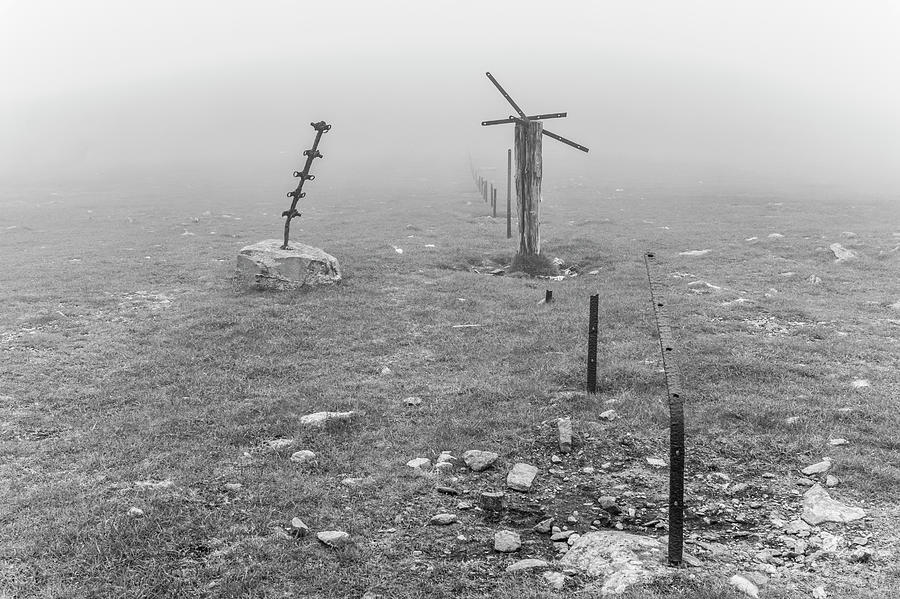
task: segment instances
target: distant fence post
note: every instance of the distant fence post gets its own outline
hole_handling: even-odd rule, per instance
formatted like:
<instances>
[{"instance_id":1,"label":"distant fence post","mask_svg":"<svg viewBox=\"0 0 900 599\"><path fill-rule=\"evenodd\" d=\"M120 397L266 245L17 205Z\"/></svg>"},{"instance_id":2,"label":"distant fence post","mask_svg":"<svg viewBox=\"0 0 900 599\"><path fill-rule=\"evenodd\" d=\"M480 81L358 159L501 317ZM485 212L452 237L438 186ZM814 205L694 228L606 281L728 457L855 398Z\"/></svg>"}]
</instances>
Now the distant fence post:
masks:
<instances>
[{"instance_id":1,"label":"distant fence post","mask_svg":"<svg viewBox=\"0 0 900 599\"><path fill-rule=\"evenodd\" d=\"M596 394L598 329L599 294L590 295L589 312L588 345L587 370L587 392L591 394Z\"/></svg>"},{"instance_id":2,"label":"distant fence post","mask_svg":"<svg viewBox=\"0 0 900 599\"><path fill-rule=\"evenodd\" d=\"M491 196L492 194L492 217L496 219L497 209L497 190L492 184Z\"/></svg>"},{"instance_id":3,"label":"distant fence post","mask_svg":"<svg viewBox=\"0 0 900 599\"><path fill-rule=\"evenodd\" d=\"M511 217L511 186L512 164L512 149L508 149L507 162L508 167L507 172L507 205L506 209L507 225L507 239L512 238Z\"/></svg>"},{"instance_id":4,"label":"distant fence post","mask_svg":"<svg viewBox=\"0 0 900 599\"><path fill-rule=\"evenodd\" d=\"M644 257L649 281L651 298L657 327L668 396L668 401L670 416L670 468L668 517L669 521L668 560L670 565L677 566L682 563L684 530L683 526L685 446L684 401L680 373L675 358L676 350L672 337L668 313L662 296L659 276L654 272L656 267L654 252L646 252Z\"/></svg>"}]
</instances>

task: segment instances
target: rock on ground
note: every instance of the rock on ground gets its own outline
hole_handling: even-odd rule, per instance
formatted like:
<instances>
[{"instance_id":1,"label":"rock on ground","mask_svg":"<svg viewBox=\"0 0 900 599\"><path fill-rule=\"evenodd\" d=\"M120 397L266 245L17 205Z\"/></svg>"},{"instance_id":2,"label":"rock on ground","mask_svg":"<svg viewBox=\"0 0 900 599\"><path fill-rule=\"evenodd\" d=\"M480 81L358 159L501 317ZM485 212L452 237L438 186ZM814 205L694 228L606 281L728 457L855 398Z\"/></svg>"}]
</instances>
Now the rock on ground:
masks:
<instances>
[{"instance_id":1,"label":"rock on ground","mask_svg":"<svg viewBox=\"0 0 900 599\"><path fill-rule=\"evenodd\" d=\"M679 251L679 255L684 256L689 256L694 257L703 256L710 252L710 249L705 249L703 250L692 250L680 252Z\"/></svg>"},{"instance_id":2,"label":"rock on ground","mask_svg":"<svg viewBox=\"0 0 900 599\"><path fill-rule=\"evenodd\" d=\"M476 472L480 472L490 467L499 458L498 454L492 452L477 450L469 450L464 453L462 457L466 465L472 470Z\"/></svg>"},{"instance_id":3,"label":"rock on ground","mask_svg":"<svg viewBox=\"0 0 900 599\"><path fill-rule=\"evenodd\" d=\"M356 413L355 411L337 412L324 411L302 416L300 419L300 424L308 426L323 426L327 423L332 422L345 422L350 420Z\"/></svg>"},{"instance_id":4,"label":"rock on ground","mask_svg":"<svg viewBox=\"0 0 900 599\"><path fill-rule=\"evenodd\" d=\"M459 522L458 517L454 514L445 513L441 513L434 516L428 522L433 525L440 525L440 526L453 524Z\"/></svg>"},{"instance_id":5,"label":"rock on ground","mask_svg":"<svg viewBox=\"0 0 900 599\"><path fill-rule=\"evenodd\" d=\"M565 575L561 573L557 572L543 572L542 577L549 586L555 590L562 590L565 585Z\"/></svg>"},{"instance_id":6,"label":"rock on ground","mask_svg":"<svg viewBox=\"0 0 900 599\"><path fill-rule=\"evenodd\" d=\"M599 418L604 420L611 421L617 418L617 413L615 409L609 409L599 414Z\"/></svg>"},{"instance_id":7,"label":"rock on ground","mask_svg":"<svg viewBox=\"0 0 900 599\"><path fill-rule=\"evenodd\" d=\"M529 491L538 472L538 468L525 463L516 463L507 476L507 486L514 490L525 492Z\"/></svg>"},{"instance_id":8,"label":"rock on ground","mask_svg":"<svg viewBox=\"0 0 900 599\"><path fill-rule=\"evenodd\" d=\"M431 464L431 460L427 458L414 458L406 463L406 466L416 470L421 470L430 466Z\"/></svg>"},{"instance_id":9,"label":"rock on ground","mask_svg":"<svg viewBox=\"0 0 900 599\"><path fill-rule=\"evenodd\" d=\"M655 539L615 530L588 531L574 543L560 561L561 567L574 569L590 577L603 577L603 581L599 585L600 595L621 593L631 585L648 582L657 576L664 575L667 570L663 560L665 547Z\"/></svg>"},{"instance_id":10,"label":"rock on ground","mask_svg":"<svg viewBox=\"0 0 900 599\"><path fill-rule=\"evenodd\" d=\"M331 547L340 547L349 544L350 540L350 535L343 531L323 531L316 534L317 539L324 544Z\"/></svg>"},{"instance_id":11,"label":"rock on ground","mask_svg":"<svg viewBox=\"0 0 900 599\"><path fill-rule=\"evenodd\" d=\"M506 530L502 530L495 533L494 538L494 550L498 552L507 553L511 553L517 551L521 546L521 539L519 534L513 531Z\"/></svg>"},{"instance_id":12,"label":"rock on ground","mask_svg":"<svg viewBox=\"0 0 900 599\"><path fill-rule=\"evenodd\" d=\"M295 445L296 441L293 439L285 438L276 439L267 441L266 444L270 449L276 452L279 452L287 450L291 448Z\"/></svg>"},{"instance_id":13,"label":"rock on ground","mask_svg":"<svg viewBox=\"0 0 900 599\"><path fill-rule=\"evenodd\" d=\"M302 537L307 535L309 533L309 529L307 525L298 517L294 517L291 521L291 531L294 535Z\"/></svg>"},{"instance_id":14,"label":"rock on ground","mask_svg":"<svg viewBox=\"0 0 900 599\"><path fill-rule=\"evenodd\" d=\"M806 467L801 470L804 475L809 476L826 473L831 469L833 464L831 459L826 457L821 461Z\"/></svg>"},{"instance_id":15,"label":"rock on ground","mask_svg":"<svg viewBox=\"0 0 900 599\"><path fill-rule=\"evenodd\" d=\"M549 567L548 562L539 559L529 558L527 559L520 560L510 565L506 568L506 572L516 572Z\"/></svg>"},{"instance_id":16,"label":"rock on ground","mask_svg":"<svg viewBox=\"0 0 900 599\"><path fill-rule=\"evenodd\" d=\"M833 499L821 485L816 484L804 493L801 518L809 524L816 525L826 522L846 523L864 518L867 513L861 508L851 507Z\"/></svg>"},{"instance_id":17,"label":"rock on ground","mask_svg":"<svg viewBox=\"0 0 900 599\"><path fill-rule=\"evenodd\" d=\"M855 259L857 256L856 252L846 248L840 244L834 243L829 246L829 248L835 256L835 262L842 262Z\"/></svg>"},{"instance_id":18,"label":"rock on ground","mask_svg":"<svg viewBox=\"0 0 900 599\"><path fill-rule=\"evenodd\" d=\"M759 599L759 589L756 584L743 575L734 575L729 580L729 584L748 596Z\"/></svg>"},{"instance_id":19,"label":"rock on ground","mask_svg":"<svg viewBox=\"0 0 900 599\"><path fill-rule=\"evenodd\" d=\"M238 254L235 275L235 284L242 287L261 290L294 290L299 288L333 284L342 281L341 269L337 260L322 250L305 244L293 243L286 249L281 249L282 240L269 239L242 248Z\"/></svg>"},{"instance_id":20,"label":"rock on ground","mask_svg":"<svg viewBox=\"0 0 900 599\"><path fill-rule=\"evenodd\" d=\"M296 463L301 464L314 460L316 458L316 454L309 450L300 450L293 453L290 458L291 461Z\"/></svg>"}]
</instances>

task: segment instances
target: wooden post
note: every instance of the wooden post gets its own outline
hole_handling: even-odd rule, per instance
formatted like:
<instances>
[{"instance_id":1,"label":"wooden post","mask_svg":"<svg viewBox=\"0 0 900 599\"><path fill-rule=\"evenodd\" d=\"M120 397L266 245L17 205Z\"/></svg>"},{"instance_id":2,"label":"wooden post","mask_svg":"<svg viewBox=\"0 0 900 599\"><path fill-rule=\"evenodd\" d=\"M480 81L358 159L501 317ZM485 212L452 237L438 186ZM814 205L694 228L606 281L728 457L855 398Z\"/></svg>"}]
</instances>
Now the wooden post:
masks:
<instances>
[{"instance_id":1,"label":"wooden post","mask_svg":"<svg viewBox=\"0 0 900 599\"><path fill-rule=\"evenodd\" d=\"M491 190L491 200L492 214L492 218L496 218L497 190L492 183Z\"/></svg>"},{"instance_id":2,"label":"wooden post","mask_svg":"<svg viewBox=\"0 0 900 599\"><path fill-rule=\"evenodd\" d=\"M506 210L507 222L507 239L511 238L512 234L511 221L511 187L512 165L512 149L508 149L507 189L507 206Z\"/></svg>"},{"instance_id":3,"label":"wooden post","mask_svg":"<svg viewBox=\"0 0 900 599\"><path fill-rule=\"evenodd\" d=\"M522 256L532 256L540 254L540 211L542 164L541 152L543 123L537 121L516 122L515 129L516 183L519 241L518 254Z\"/></svg>"}]
</instances>

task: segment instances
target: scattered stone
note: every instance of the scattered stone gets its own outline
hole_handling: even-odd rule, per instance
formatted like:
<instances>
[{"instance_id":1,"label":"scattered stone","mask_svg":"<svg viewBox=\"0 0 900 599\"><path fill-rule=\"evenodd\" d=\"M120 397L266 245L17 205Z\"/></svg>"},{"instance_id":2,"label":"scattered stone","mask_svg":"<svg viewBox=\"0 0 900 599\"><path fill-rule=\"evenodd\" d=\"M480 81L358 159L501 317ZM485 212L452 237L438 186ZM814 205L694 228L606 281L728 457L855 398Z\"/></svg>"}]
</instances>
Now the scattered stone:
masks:
<instances>
[{"instance_id":1,"label":"scattered stone","mask_svg":"<svg viewBox=\"0 0 900 599\"><path fill-rule=\"evenodd\" d=\"M242 248L238 254L235 275L235 283L240 286L258 290L271 290L282 291L338 283L342 278L340 265L336 259L322 250L305 244L293 243L286 249L281 249L283 240L270 239Z\"/></svg>"},{"instance_id":2,"label":"scattered stone","mask_svg":"<svg viewBox=\"0 0 900 599\"><path fill-rule=\"evenodd\" d=\"M440 485L435 486L435 490L440 493L457 496L460 495L460 491L452 487Z\"/></svg>"},{"instance_id":3,"label":"scattered stone","mask_svg":"<svg viewBox=\"0 0 900 599\"><path fill-rule=\"evenodd\" d=\"M392 369L387 366L384 366L380 371L380 375L383 376L389 376L393 374L393 373Z\"/></svg>"},{"instance_id":4,"label":"scattered stone","mask_svg":"<svg viewBox=\"0 0 900 599\"><path fill-rule=\"evenodd\" d=\"M267 441L266 444L270 449L276 452L282 452L287 450L291 448L295 445L296 441L293 439L281 438Z\"/></svg>"},{"instance_id":5,"label":"scattered stone","mask_svg":"<svg viewBox=\"0 0 900 599\"><path fill-rule=\"evenodd\" d=\"M805 532L807 537L811 528L811 526L801 519L796 519L791 521L786 525L784 529L787 534L798 535L798 536Z\"/></svg>"},{"instance_id":6,"label":"scattered stone","mask_svg":"<svg viewBox=\"0 0 900 599\"><path fill-rule=\"evenodd\" d=\"M835 257L835 262L843 262L857 258L856 252L852 251L837 243L832 243L829 247Z\"/></svg>"},{"instance_id":7,"label":"scattered stone","mask_svg":"<svg viewBox=\"0 0 900 599\"><path fill-rule=\"evenodd\" d=\"M581 473L589 475L594 473L595 472L595 468L591 466L587 466L580 469Z\"/></svg>"},{"instance_id":8,"label":"scattered stone","mask_svg":"<svg viewBox=\"0 0 900 599\"><path fill-rule=\"evenodd\" d=\"M830 470L832 468L833 464L831 459L826 457L821 461L806 467L801 470L804 475L809 476L823 474Z\"/></svg>"},{"instance_id":9,"label":"scattered stone","mask_svg":"<svg viewBox=\"0 0 900 599\"><path fill-rule=\"evenodd\" d=\"M814 274L812 274L807 280L810 284L815 285L819 285L822 283L822 279L818 276Z\"/></svg>"},{"instance_id":10,"label":"scattered stone","mask_svg":"<svg viewBox=\"0 0 900 599\"><path fill-rule=\"evenodd\" d=\"M679 255L683 256L687 256L696 257L703 256L710 252L710 249L705 249L703 250L691 250L687 251L679 252Z\"/></svg>"},{"instance_id":11,"label":"scattered stone","mask_svg":"<svg viewBox=\"0 0 900 599\"><path fill-rule=\"evenodd\" d=\"M309 450L302 450L295 452L291 455L290 460L295 463L302 464L313 460L316 458L316 454Z\"/></svg>"},{"instance_id":12,"label":"scattered stone","mask_svg":"<svg viewBox=\"0 0 900 599\"><path fill-rule=\"evenodd\" d=\"M406 467L407 466L415 470L422 471L426 468L431 467L431 460L427 458L419 457L421 458L415 458L406 463Z\"/></svg>"},{"instance_id":13,"label":"scattered stone","mask_svg":"<svg viewBox=\"0 0 900 599\"><path fill-rule=\"evenodd\" d=\"M511 573L531 570L549 567L549 563L543 560L531 558L520 560L510 565L506 568L506 572Z\"/></svg>"},{"instance_id":14,"label":"scattered stone","mask_svg":"<svg viewBox=\"0 0 900 599\"><path fill-rule=\"evenodd\" d=\"M816 483L815 482L815 481L809 478L805 477L801 477L797 479L796 484L802 486L807 486L807 487L811 486Z\"/></svg>"},{"instance_id":15,"label":"scattered stone","mask_svg":"<svg viewBox=\"0 0 900 599\"><path fill-rule=\"evenodd\" d=\"M556 542L567 541L569 537L576 533L572 530L567 530L565 531L560 531L554 532L551 536L551 541Z\"/></svg>"},{"instance_id":16,"label":"scattered stone","mask_svg":"<svg viewBox=\"0 0 900 599\"><path fill-rule=\"evenodd\" d=\"M490 467L499 458L498 454L492 452L477 450L468 450L463 455L463 459L468 467L475 472L480 472Z\"/></svg>"},{"instance_id":17,"label":"scattered stone","mask_svg":"<svg viewBox=\"0 0 900 599\"><path fill-rule=\"evenodd\" d=\"M731 495L736 495L741 493L745 491L750 488L750 484L743 482L735 484L728 489L728 493Z\"/></svg>"},{"instance_id":18,"label":"scattered stone","mask_svg":"<svg viewBox=\"0 0 900 599\"><path fill-rule=\"evenodd\" d=\"M241 490L243 486L241 483L225 483L223 487L226 490L233 493L237 492Z\"/></svg>"},{"instance_id":19,"label":"scattered stone","mask_svg":"<svg viewBox=\"0 0 900 599\"><path fill-rule=\"evenodd\" d=\"M570 546L574 545L575 542L579 539L581 535L577 533L573 533L575 534L570 535L568 539L567 540L567 544Z\"/></svg>"},{"instance_id":20,"label":"scattered stone","mask_svg":"<svg viewBox=\"0 0 900 599\"><path fill-rule=\"evenodd\" d=\"M569 550L569 546L568 546L567 542L564 541L560 542L553 542L553 545L556 552L562 555L566 554Z\"/></svg>"},{"instance_id":21,"label":"scattered stone","mask_svg":"<svg viewBox=\"0 0 900 599\"><path fill-rule=\"evenodd\" d=\"M827 491L820 485L816 484L804 494L801 518L810 525L817 525L823 522L833 522L846 523L864 518L867 514L863 509L848 506L831 498Z\"/></svg>"},{"instance_id":22,"label":"scattered stone","mask_svg":"<svg viewBox=\"0 0 900 599\"><path fill-rule=\"evenodd\" d=\"M842 438L835 438L829 440L829 445L834 446L840 446L849 444L849 440Z\"/></svg>"},{"instance_id":23,"label":"scattered stone","mask_svg":"<svg viewBox=\"0 0 900 599\"><path fill-rule=\"evenodd\" d=\"M663 460L658 458L648 457L647 456L646 460L649 465L656 467L666 467L667 463Z\"/></svg>"},{"instance_id":24,"label":"scattered stone","mask_svg":"<svg viewBox=\"0 0 900 599\"><path fill-rule=\"evenodd\" d=\"M603 510L612 515L617 515L621 513L621 508L617 504L617 498L612 496L600 496L598 499L598 503Z\"/></svg>"},{"instance_id":25,"label":"scattered stone","mask_svg":"<svg viewBox=\"0 0 900 599\"><path fill-rule=\"evenodd\" d=\"M812 590L811 596L815 599L827 599L827 594L824 585L819 585Z\"/></svg>"},{"instance_id":26,"label":"scattered stone","mask_svg":"<svg viewBox=\"0 0 900 599\"><path fill-rule=\"evenodd\" d=\"M323 426L329 422L345 422L350 420L356 413L355 411L339 412L332 412L324 411L302 416L300 419L300 424L310 426Z\"/></svg>"},{"instance_id":27,"label":"scattered stone","mask_svg":"<svg viewBox=\"0 0 900 599\"><path fill-rule=\"evenodd\" d=\"M851 540L851 544L860 546L864 546L868 544L870 538L863 536L856 536Z\"/></svg>"},{"instance_id":28,"label":"scattered stone","mask_svg":"<svg viewBox=\"0 0 900 599\"><path fill-rule=\"evenodd\" d=\"M175 486L174 482L168 478L164 480L158 481L149 480L143 481L136 481L134 484L138 487L148 489L159 490L163 490L171 488Z\"/></svg>"},{"instance_id":29,"label":"scattered stone","mask_svg":"<svg viewBox=\"0 0 900 599\"><path fill-rule=\"evenodd\" d=\"M789 425L793 425L800 421L800 417L798 416L791 416L784 419L785 424Z\"/></svg>"},{"instance_id":30,"label":"scattered stone","mask_svg":"<svg viewBox=\"0 0 900 599\"><path fill-rule=\"evenodd\" d=\"M569 453L572 449L572 425L571 418L567 417L557 419L558 439L559 448L562 453Z\"/></svg>"},{"instance_id":31,"label":"scattered stone","mask_svg":"<svg viewBox=\"0 0 900 599\"><path fill-rule=\"evenodd\" d=\"M135 507L130 507L127 513L130 517L135 518L139 518L144 516L144 511L139 508Z\"/></svg>"},{"instance_id":32,"label":"scattered stone","mask_svg":"<svg viewBox=\"0 0 900 599\"><path fill-rule=\"evenodd\" d=\"M586 590L599 590L600 595L621 593L631 585L648 582L657 576L665 574L667 569L663 562L664 546L654 539L618 531L608 530L606 531L592 531L584 534L575 542L560 561L561 565L581 572L592 577L602 577L603 581Z\"/></svg>"},{"instance_id":33,"label":"scattered stone","mask_svg":"<svg viewBox=\"0 0 900 599\"><path fill-rule=\"evenodd\" d=\"M512 489L523 492L529 491L538 472L538 468L525 463L516 463L507 476L507 486Z\"/></svg>"},{"instance_id":34,"label":"scattered stone","mask_svg":"<svg viewBox=\"0 0 900 599\"><path fill-rule=\"evenodd\" d=\"M599 414L599 418L604 420L611 421L617 418L617 412L613 409L609 409Z\"/></svg>"},{"instance_id":35,"label":"scattered stone","mask_svg":"<svg viewBox=\"0 0 900 599\"><path fill-rule=\"evenodd\" d=\"M555 454L554 454L552 455L551 456L551 462L555 464L563 463L563 459L559 456Z\"/></svg>"},{"instance_id":36,"label":"scattered stone","mask_svg":"<svg viewBox=\"0 0 900 599\"><path fill-rule=\"evenodd\" d=\"M502 530L495 533L494 538L494 550L503 553L511 553L517 551L521 546L521 540L520 535L513 531L506 530Z\"/></svg>"},{"instance_id":37,"label":"scattered stone","mask_svg":"<svg viewBox=\"0 0 900 599\"><path fill-rule=\"evenodd\" d=\"M562 590L565 585L565 575L561 573L557 572L544 572L542 575L543 580L552 588L555 590Z\"/></svg>"},{"instance_id":38,"label":"scattered stone","mask_svg":"<svg viewBox=\"0 0 900 599\"><path fill-rule=\"evenodd\" d=\"M350 477L342 479L341 484L348 487L355 487L360 485L365 479L361 477Z\"/></svg>"},{"instance_id":39,"label":"scattered stone","mask_svg":"<svg viewBox=\"0 0 900 599\"><path fill-rule=\"evenodd\" d=\"M729 580L729 584L748 596L758 599L759 597L759 589L756 584L743 575L734 575Z\"/></svg>"},{"instance_id":40,"label":"scattered stone","mask_svg":"<svg viewBox=\"0 0 900 599\"><path fill-rule=\"evenodd\" d=\"M689 567L696 567L698 568L704 566L701 560L692 554L687 552L683 552L682 557L683 564L687 565Z\"/></svg>"},{"instance_id":41,"label":"scattered stone","mask_svg":"<svg viewBox=\"0 0 900 599\"><path fill-rule=\"evenodd\" d=\"M316 534L317 539L324 544L334 548L341 547L350 543L350 535L343 531L333 530L335 531L323 531Z\"/></svg>"},{"instance_id":42,"label":"scattered stone","mask_svg":"<svg viewBox=\"0 0 900 599\"><path fill-rule=\"evenodd\" d=\"M722 287L714 285L702 280L698 280L687 283L689 290L695 293L701 294L712 293L716 293L721 291Z\"/></svg>"},{"instance_id":43,"label":"scattered stone","mask_svg":"<svg viewBox=\"0 0 900 599\"><path fill-rule=\"evenodd\" d=\"M457 509L462 510L467 510L472 509L474 508L474 504L468 501L462 501L457 504Z\"/></svg>"},{"instance_id":44,"label":"scattered stone","mask_svg":"<svg viewBox=\"0 0 900 599\"><path fill-rule=\"evenodd\" d=\"M442 526L457 523L459 522L458 517L454 514L446 513L442 513L434 516L429 520L429 524L434 525L438 525Z\"/></svg>"},{"instance_id":45,"label":"scattered stone","mask_svg":"<svg viewBox=\"0 0 900 599\"><path fill-rule=\"evenodd\" d=\"M532 530L540 534L545 534L550 533L552 525L554 520L552 517L541 521L534 526Z\"/></svg>"},{"instance_id":46,"label":"scattered stone","mask_svg":"<svg viewBox=\"0 0 900 599\"><path fill-rule=\"evenodd\" d=\"M852 388L857 389L866 388L871 386L869 381L866 379L856 379L851 384Z\"/></svg>"},{"instance_id":47,"label":"scattered stone","mask_svg":"<svg viewBox=\"0 0 900 599\"><path fill-rule=\"evenodd\" d=\"M783 234L777 233L772 233L767 236L767 237L771 239L777 239L782 238L785 236Z\"/></svg>"},{"instance_id":48,"label":"scattered stone","mask_svg":"<svg viewBox=\"0 0 900 599\"><path fill-rule=\"evenodd\" d=\"M447 463L454 464L458 462L458 459L454 456L453 456L451 452L447 451L442 451L436 460L436 463L439 464Z\"/></svg>"},{"instance_id":49,"label":"scattered stone","mask_svg":"<svg viewBox=\"0 0 900 599\"><path fill-rule=\"evenodd\" d=\"M301 537L305 537L309 532L309 527L298 517L294 517L291 521L291 533L295 536Z\"/></svg>"},{"instance_id":50,"label":"scattered stone","mask_svg":"<svg viewBox=\"0 0 900 599\"><path fill-rule=\"evenodd\" d=\"M857 238L857 234L853 232L846 231L839 234L843 238L849 239L853 239Z\"/></svg>"},{"instance_id":51,"label":"scattered stone","mask_svg":"<svg viewBox=\"0 0 900 599\"><path fill-rule=\"evenodd\" d=\"M825 486L829 488L833 488L839 485L840 481L838 477L833 475L829 474L826 477Z\"/></svg>"},{"instance_id":52,"label":"scattered stone","mask_svg":"<svg viewBox=\"0 0 900 599\"><path fill-rule=\"evenodd\" d=\"M409 406L417 406L421 405L423 400L419 397L412 396L404 399L404 403Z\"/></svg>"},{"instance_id":53,"label":"scattered stone","mask_svg":"<svg viewBox=\"0 0 900 599\"><path fill-rule=\"evenodd\" d=\"M869 548L863 547L856 547L851 553L850 557L850 561L856 563L863 563L867 562L872 558L873 552Z\"/></svg>"}]
</instances>

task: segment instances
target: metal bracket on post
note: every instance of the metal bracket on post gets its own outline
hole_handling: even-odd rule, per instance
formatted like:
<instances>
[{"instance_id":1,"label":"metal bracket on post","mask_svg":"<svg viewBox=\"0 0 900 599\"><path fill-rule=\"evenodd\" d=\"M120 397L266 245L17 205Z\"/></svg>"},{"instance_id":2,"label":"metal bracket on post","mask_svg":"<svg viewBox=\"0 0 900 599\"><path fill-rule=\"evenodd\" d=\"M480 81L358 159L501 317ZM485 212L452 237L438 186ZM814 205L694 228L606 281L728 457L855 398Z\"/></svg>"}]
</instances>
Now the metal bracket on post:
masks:
<instances>
[{"instance_id":1,"label":"metal bracket on post","mask_svg":"<svg viewBox=\"0 0 900 599\"><path fill-rule=\"evenodd\" d=\"M290 228L291 219L301 216L301 213L296 210L297 202L307 195L302 190L305 181L315 179L315 176L309 173L312 163L315 158L323 158L323 156L318 150L318 146L321 139L322 135L330 130L332 126L323 121L310 123L316 132L316 136L312 148L303 151L302 155L306 157L305 165L303 171L294 171L293 176L300 179L297 188L292 192L288 192L287 197L293 198L290 208L282 213L282 216L286 218L284 229L284 237L282 249L288 249Z\"/></svg>"},{"instance_id":2,"label":"metal bracket on post","mask_svg":"<svg viewBox=\"0 0 900 599\"><path fill-rule=\"evenodd\" d=\"M669 316L661 291L660 277L655 271L656 267L655 254L647 251L644 257L649 281L651 298L658 332L663 368L665 376L670 416L670 469L668 518L669 522L668 560L670 565L677 566L682 563L684 531L683 521L684 503L685 430L684 415L684 399L682 389L680 372L675 359L677 352L673 341Z\"/></svg>"}]
</instances>

